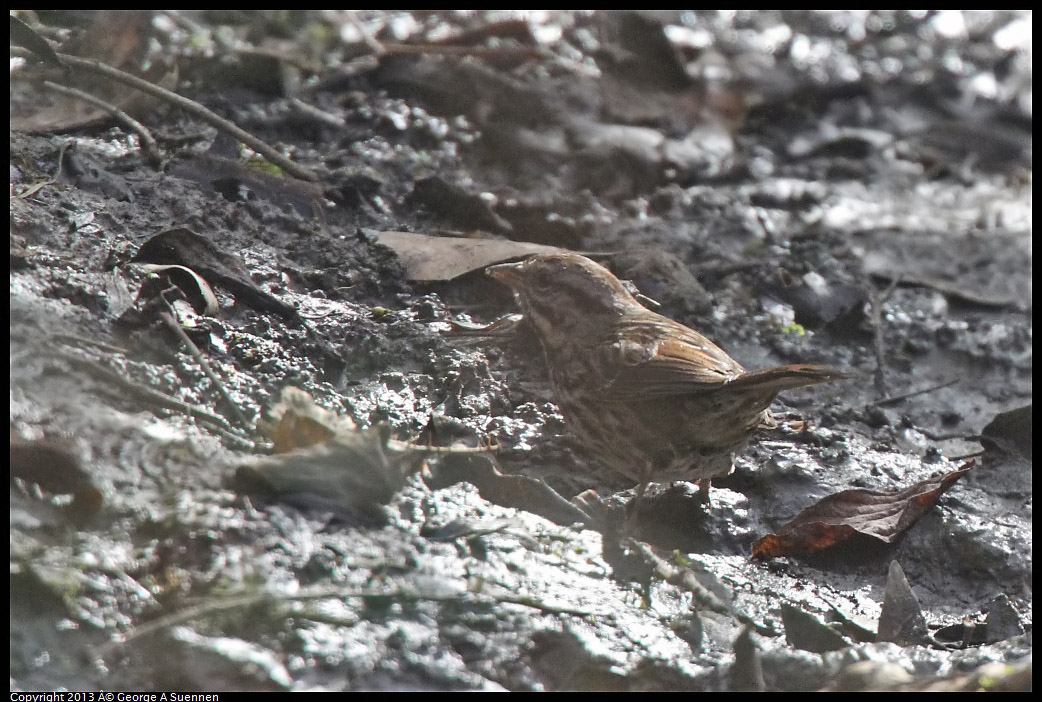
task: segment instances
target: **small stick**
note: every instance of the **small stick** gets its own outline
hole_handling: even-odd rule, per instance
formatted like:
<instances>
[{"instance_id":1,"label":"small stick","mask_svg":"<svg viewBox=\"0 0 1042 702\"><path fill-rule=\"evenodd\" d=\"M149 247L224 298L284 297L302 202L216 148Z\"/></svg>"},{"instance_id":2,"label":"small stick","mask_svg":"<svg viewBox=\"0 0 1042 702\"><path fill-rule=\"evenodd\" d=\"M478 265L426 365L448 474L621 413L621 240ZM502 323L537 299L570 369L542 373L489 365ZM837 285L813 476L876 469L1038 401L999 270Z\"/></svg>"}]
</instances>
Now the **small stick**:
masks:
<instances>
[{"instance_id":1,"label":"small stick","mask_svg":"<svg viewBox=\"0 0 1042 702\"><path fill-rule=\"evenodd\" d=\"M103 63L68 54L58 54L59 58L72 66L98 74L132 87L180 107L213 126L228 133L251 148L260 153L271 162L279 166L295 177L313 182L319 180L318 176L309 169L289 159L265 142L254 136L195 101Z\"/></svg>"},{"instance_id":2,"label":"small stick","mask_svg":"<svg viewBox=\"0 0 1042 702\"><path fill-rule=\"evenodd\" d=\"M160 166L162 162L162 155L153 137L147 128L128 114L114 105L81 90L45 80L42 85L53 91L73 97L93 105L107 112L133 132L137 134L141 140L141 145L147 157L148 162L154 167Z\"/></svg>"},{"instance_id":3,"label":"small stick","mask_svg":"<svg viewBox=\"0 0 1042 702\"><path fill-rule=\"evenodd\" d=\"M252 430L252 425L228 393L223 383L212 369L207 361L197 347L174 317L173 312L161 312L159 317L178 337L185 346L191 356L199 363L200 367L214 385L218 392L225 401L231 411L242 427L248 431Z\"/></svg>"},{"instance_id":4,"label":"small stick","mask_svg":"<svg viewBox=\"0 0 1042 702\"><path fill-rule=\"evenodd\" d=\"M902 394L888 397L872 402L867 406L879 406L894 403L911 397L936 391L953 385L957 383L959 379L953 379L936 385Z\"/></svg>"},{"instance_id":5,"label":"small stick","mask_svg":"<svg viewBox=\"0 0 1042 702\"><path fill-rule=\"evenodd\" d=\"M386 53L383 44L369 34L357 16L356 11L350 11L347 16L350 22L360 34L364 43L368 46L374 55L380 56Z\"/></svg>"},{"instance_id":6,"label":"small stick","mask_svg":"<svg viewBox=\"0 0 1042 702\"><path fill-rule=\"evenodd\" d=\"M97 648L96 653L103 657L115 648L143 636L198 618L229 610L254 606L269 602L300 602L325 599L398 599L406 601L465 602L465 595L472 594L475 601L485 603L512 604L530 608L549 614L568 615L583 617L593 616L597 613L566 607L559 607L542 603L533 598L509 594L498 596L494 595L483 597L470 592L426 593L402 587L395 590L385 591L354 590L346 588L329 587L309 591L287 594L269 594L246 595L206 602L163 617L135 628L121 635L120 639L111 641Z\"/></svg>"},{"instance_id":7,"label":"small stick","mask_svg":"<svg viewBox=\"0 0 1042 702\"><path fill-rule=\"evenodd\" d=\"M874 330L874 348L877 364L874 374L874 384L877 393L882 396L886 396L886 388L884 372L885 360L885 352L882 328L882 306L889 298L900 282L900 276L896 276L884 292L873 300L872 319Z\"/></svg>"},{"instance_id":8,"label":"small stick","mask_svg":"<svg viewBox=\"0 0 1042 702\"><path fill-rule=\"evenodd\" d=\"M227 419L222 416L214 414L204 408L189 404L153 388L141 385L115 372L95 361L85 358L74 352L64 351L56 351L54 356L85 370L95 377L129 393L139 397L155 405L190 416L208 425L223 437L247 449L255 449L255 444L233 433Z\"/></svg>"}]
</instances>

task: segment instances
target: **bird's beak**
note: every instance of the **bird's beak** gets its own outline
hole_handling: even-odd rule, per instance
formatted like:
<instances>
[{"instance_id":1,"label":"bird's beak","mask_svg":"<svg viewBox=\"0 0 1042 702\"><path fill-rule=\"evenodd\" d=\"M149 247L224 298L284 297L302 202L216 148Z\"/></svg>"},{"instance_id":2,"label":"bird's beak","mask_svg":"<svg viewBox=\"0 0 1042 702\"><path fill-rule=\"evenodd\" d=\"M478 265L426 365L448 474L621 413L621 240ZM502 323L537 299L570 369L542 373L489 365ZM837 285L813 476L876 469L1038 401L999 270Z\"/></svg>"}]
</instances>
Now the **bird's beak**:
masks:
<instances>
[{"instance_id":1,"label":"bird's beak","mask_svg":"<svg viewBox=\"0 0 1042 702\"><path fill-rule=\"evenodd\" d=\"M523 262L518 262L514 263L500 264L488 267L485 271L487 275L500 282L516 289L521 285L522 278L521 273Z\"/></svg>"}]
</instances>

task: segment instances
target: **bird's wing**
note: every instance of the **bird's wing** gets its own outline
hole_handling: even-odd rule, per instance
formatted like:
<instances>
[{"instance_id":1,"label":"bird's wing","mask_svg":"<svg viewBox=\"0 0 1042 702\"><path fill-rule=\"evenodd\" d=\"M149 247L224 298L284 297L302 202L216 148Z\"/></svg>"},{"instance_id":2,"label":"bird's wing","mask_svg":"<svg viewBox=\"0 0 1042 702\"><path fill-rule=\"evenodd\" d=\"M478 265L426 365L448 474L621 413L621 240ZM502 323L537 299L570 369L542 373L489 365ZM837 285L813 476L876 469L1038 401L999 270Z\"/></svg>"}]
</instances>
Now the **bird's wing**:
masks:
<instances>
[{"instance_id":1,"label":"bird's wing","mask_svg":"<svg viewBox=\"0 0 1042 702\"><path fill-rule=\"evenodd\" d=\"M717 346L695 331L663 317L653 322L631 322L620 329L608 353L612 357L606 360L615 369L614 378L605 389L605 400L640 400L711 391L743 375L744 369Z\"/></svg>"}]
</instances>

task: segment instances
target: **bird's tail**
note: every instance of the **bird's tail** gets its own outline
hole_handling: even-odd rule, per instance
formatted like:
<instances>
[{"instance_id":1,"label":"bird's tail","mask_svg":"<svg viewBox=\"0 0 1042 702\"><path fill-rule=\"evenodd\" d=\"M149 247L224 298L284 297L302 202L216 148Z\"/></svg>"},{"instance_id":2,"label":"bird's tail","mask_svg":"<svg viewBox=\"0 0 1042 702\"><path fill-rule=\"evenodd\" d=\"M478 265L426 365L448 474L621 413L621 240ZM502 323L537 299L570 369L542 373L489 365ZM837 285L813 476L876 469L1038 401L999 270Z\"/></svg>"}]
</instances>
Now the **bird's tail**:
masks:
<instances>
[{"instance_id":1,"label":"bird's tail","mask_svg":"<svg viewBox=\"0 0 1042 702\"><path fill-rule=\"evenodd\" d=\"M793 364L744 373L726 384L733 389L745 388L752 389L765 389L769 388L775 391L779 391L845 379L852 377L849 372L826 366L811 364Z\"/></svg>"}]
</instances>

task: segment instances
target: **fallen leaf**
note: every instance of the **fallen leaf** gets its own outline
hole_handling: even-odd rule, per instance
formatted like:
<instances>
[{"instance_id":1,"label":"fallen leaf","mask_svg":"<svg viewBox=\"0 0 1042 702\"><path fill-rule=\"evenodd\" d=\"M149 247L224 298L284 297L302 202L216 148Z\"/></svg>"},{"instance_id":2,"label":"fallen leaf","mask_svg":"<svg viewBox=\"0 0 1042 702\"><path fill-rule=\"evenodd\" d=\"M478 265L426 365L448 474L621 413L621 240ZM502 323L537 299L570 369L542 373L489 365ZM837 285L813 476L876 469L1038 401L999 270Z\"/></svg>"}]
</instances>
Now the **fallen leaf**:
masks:
<instances>
[{"instance_id":1,"label":"fallen leaf","mask_svg":"<svg viewBox=\"0 0 1042 702\"><path fill-rule=\"evenodd\" d=\"M894 560L889 564L887 584L879 620L877 641L886 641L895 643L901 646L907 646L922 643L927 635L927 627L920 603L913 591L898 561Z\"/></svg>"},{"instance_id":2,"label":"fallen leaf","mask_svg":"<svg viewBox=\"0 0 1042 702\"><path fill-rule=\"evenodd\" d=\"M410 475L422 466L422 461L416 461L416 451L402 451L389 445L389 432L386 426L377 426L354 432L339 434L328 441L270 456L258 457L238 465L231 482L236 491L243 494L286 503L305 509L316 509L361 519L368 524L384 524L388 520L383 506L389 503L404 485Z\"/></svg>"},{"instance_id":3,"label":"fallen leaf","mask_svg":"<svg viewBox=\"0 0 1042 702\"><path fill-rule=\"evenodd\" d=\"M1029 460L1032 458L1032 404L1027 405L1005 412L998 413L983 429L981 443L988 449L1021 456Z\"/></svg>"},{"instance_id":4,"label":"fallen leaf","mask_svg":"<svg viewBox=\"0 0 1042 702\"><path fill-rule=\"evenodd\" d=\"M804 510L781 528L777 534L769 534L753 544L752 558L763 559L785 556L813 554L836 546L858 535L868 536L884 543L891 543L903 534L933 507L942 494L946 491L970 469L972 462L937 479L921 481L897 492L880 492L857 489L844 491L826 497Z\"/></svg>"},{"instance_id":5,"label":"fallen leaf","mask_svg":"<svg viewBox=\"0 0 1042 702\"><path fill-rule=\"evenodd\" d=\"M842 635L812 614L789 602L782 602L781 607L781 615L787 642L795 648L816 653L823 653L847 648L850 644Z\"/></svg>"},{"instance_id":6,"label":"fallen leaf","mask_svg":"<svg viewBox=\"0 0 1042 702\"><path fill-rule=\"evenodd\" d=\"M494 264L538 253L565 252L561 248L544 245L500 239L482 239L433 236L406 232L361 230L365 235L380 245L388 247L398 256L410 279L416 281L447 281Z\"/></svg>"},{"instance_id":7,"label":"fallen leaf","mask_svg":"<svg viewBox=\"0 0 1042 702\"><path fill-rule=\"evenodd\" d=\"M197 313L205 316L216 317L219 312L219 301L206 280L189 268L184 266L176 265L144 264L140 267L146 274L154 274L168 280L161 287L178 287L192 304Z\"/></svg>"},{"instance_id":8,"label":"fallen leaf","mask_svg":"<svg viewBox=\"0 0 1042 702\"><path fill-rule=\"evenodd\" d=\"M279 402L270 410L269 418L258 425L272 441L274 452L278 454L326 442L338 435L348 435L357 431L357 427L349 417L338 415L319 406L308 393L296 387L288 386L281 391Z\"/></svg>"},{"instance_id":9,"label":"fallen leaf","mask_svg":"<svg viewBox=\"0 0 1042 702\"><path fill-rule=\"evenodd\" d=\"M237 300L255 310L274 313L286 318L295 319L298 314L296 308L267 293L253 282L239 254L226 251L214 244L208 239L185 227L176 227L156 234L145 242L131 260L131 262L183 266L192 270L212 285L221 287L236 296Z\"/></svg>"}]
</instances>

